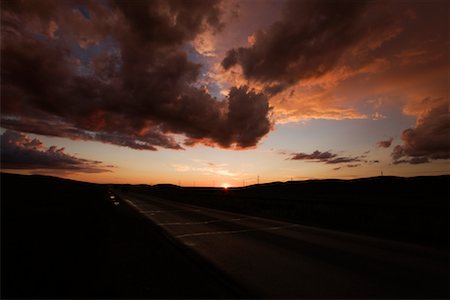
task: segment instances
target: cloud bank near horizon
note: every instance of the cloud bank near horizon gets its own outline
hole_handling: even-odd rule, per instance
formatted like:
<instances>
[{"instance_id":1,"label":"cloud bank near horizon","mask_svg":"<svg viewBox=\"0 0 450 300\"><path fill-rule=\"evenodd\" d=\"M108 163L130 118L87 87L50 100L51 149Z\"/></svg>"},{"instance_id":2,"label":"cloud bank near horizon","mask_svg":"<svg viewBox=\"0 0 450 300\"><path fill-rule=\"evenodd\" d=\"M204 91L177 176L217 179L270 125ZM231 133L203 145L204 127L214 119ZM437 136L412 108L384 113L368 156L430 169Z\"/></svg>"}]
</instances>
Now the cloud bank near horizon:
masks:
<instances>
[{"instance_id":1,"label":"cloud bank near horizon","mask_svg":"<svg viewBox=\"0 0 450 300\"><path fill-rule=\"evenodd\" d=\"M90 160L81 158L65 153L65 149L54 146L47 147L38 139L32 139L24 134L15 131L7 130L1 136L1 161L2 169L19 170L40 170L45 171L54 170L63 171L67 173L97 173L112 172L113 165L104 166L101 161Z\"/></svg>"}]
</instances>

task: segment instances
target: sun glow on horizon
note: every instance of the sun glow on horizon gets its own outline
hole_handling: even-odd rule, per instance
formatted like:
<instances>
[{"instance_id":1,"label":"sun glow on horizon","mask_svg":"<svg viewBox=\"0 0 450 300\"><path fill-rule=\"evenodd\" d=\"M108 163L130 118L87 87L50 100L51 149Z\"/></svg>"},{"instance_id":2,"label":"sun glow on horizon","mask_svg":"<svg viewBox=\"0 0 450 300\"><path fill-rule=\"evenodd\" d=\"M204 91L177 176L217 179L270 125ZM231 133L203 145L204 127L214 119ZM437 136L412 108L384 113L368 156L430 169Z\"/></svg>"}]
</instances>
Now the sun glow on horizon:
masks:
<instances>
[{"instance_id":1,"label":"sun glow on horizon","mask_svg":"<svg viewBox=\"0 0 450 300\"><path fill-rule=\"evenodd\" d=\"M232 186L228 183L224 183L223 182L222 187L226 190Z\"/></svg>"}]
</instances>

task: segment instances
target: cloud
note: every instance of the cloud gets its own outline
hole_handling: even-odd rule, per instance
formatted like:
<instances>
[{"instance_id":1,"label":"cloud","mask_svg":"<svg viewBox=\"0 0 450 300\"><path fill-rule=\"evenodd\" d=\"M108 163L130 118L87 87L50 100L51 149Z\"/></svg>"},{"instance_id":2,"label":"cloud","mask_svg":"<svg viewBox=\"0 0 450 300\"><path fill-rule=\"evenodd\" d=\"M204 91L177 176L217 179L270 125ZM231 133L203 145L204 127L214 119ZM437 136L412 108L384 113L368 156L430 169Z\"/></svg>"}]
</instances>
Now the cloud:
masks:
<instances>
[{"instance_id":1,"label":"cloud","mask_svg":"<svg viewBox=\"0 0 450 300\"><path fill-rule=\"evenodd\" d=\"M338 158L331 159L326 161L327 164L338 164L343 163L360 162L361 160L361 159L357 157L336 157Z\"/></svg>"},{"instance_id":2,"label":"cloud","mask_svg":"<svg viewBox=\"0 0 450 300\"><path fill-rule=\"evenodd\" d=\"M292 153L290 159L293 160L305 160L315 162L319 162L329 164L351 163L352 162L360 162L362 161L360 157L337 157L339 156L328 151L324 152L322 152L317 150L310 154L302 153Z\"/></svg>"},{"instance_id":3,"label":"cloud","mask_svg":"<svg viewBox=\"0 0 450 300\"><path fill-rule=\"evenodd\" d=\"M250 90L245 86L237 88L232 88L226 100L227 106L220 102L216 102L217 107L217 111L213 113L202 113L210 107L206 107L199 99L199 97L191 97L179 108L182 110L174 115L173 125L170 129L175 132L181 133L184 131L188 138L185 143L190 146L200 143L208 145L218 145L225 148L232 146L239 149L251 147L255 146L260 138L266 135L272 129L272 124L269 119L270 109L267 97L263 94ZM216 101L211 98L209 101Z\"/></svg>"},{"instance_id":4,"label":"cloud","mask_svg":"<svg viewBox=\"0 0 450 300\"><path fill-rule=\"evenodd\" d=\"M317 150L310 154L302 153L296 153L290 158L293 160L315 160L326 161L337 156L336 154L333 154L327 151L328 152L321 152Z\"/></svg>"},{"instance_id":5,"label":"cloud","mask_svg":"<svg viewBox=\"0 0 450 300\"><path fill-rule=\"evenodd\" d=\"M9 128L19 131L51 136L64 137L68 137L75 140L88 140L104 142L139 150L157 150L156 146L175 149L183 149L178 145L173 137L164 134L160 129L147 126L135 133L132 128L126 128L126 121L123 122L124 126L120 128L121 119L118 115L116 120L110 122L116 122L117 129L113 133L103 130L101 131L94 128L86 129L80 128L61 119L50 116L46 119L38 119L35 117L12 117L8 115L2 115L2 127ZM86 123L90 120L84 120Z\"/></svg>"},{"instance_id":6,"label":"cloud","mask_svg":"<svg viewBox=\"0 0 450 300\"><path fill-rule=\"evenodd\" d=\"M416 116L421 115L411 103L429 96L432 100L445 96L448 90L448 56L446 52L448 12L442 9L443 1L409 3L390 1L268 1L256 6L251 2L181 1L85 1L8 1L3 3L1 13L1 42L2 68L1 93L2 126L17 131L103 142L135 149L156 150L163 148L179 150L197 144L236 149L252 148L273 129L273 122L293 122L306 119L381 119L388 115L385 106L406 104L404 113ZM373 107L373 111L366 111L365 102L378 97L387 98L382 107ZM282 5L286 5L282 14L278 14ZM218 88L215 92L204 84Z\"/></svg>"},{"instance_id":7,"label":"cloud","mask_svg":"<svg viewBox=\"0 0 450 300\"><path fill-rule=\"evenodd\" d=\"M450 159L450 114L448 101L444 99L439 99L431 102L435 103L431 110L423 112L421 116L417 119L415 127L404 130L401 136L404 144L395 146L391 154L394 164L405 163L415 164L426 163L432 160L443 159ZM423 104L429 107L430 99L424 99Z\"/></svg>"},{"instance_id":8,"label":"cloud","mask_svg":"<svg viewBox=\"0 0 450 300\"><path fill-rule=\"evenodd\" d=\"M204 56L214 57L216 56L215 51L215 36L209 31L207 31L197 36L192 43L192 45L196 51L200 54Z\"/></svg>"},{"instance_id":9,"label":"cloud","mask_svg":"<svg viewBox=\"0 0 450 300\"><path fill-rule=\"evenodd\" d=\"M159 148L182 149L184 144L175 139L176 133L185 137L185 145L190 146L201 143L212 146L241 149L255 146L271 129L270 110L266 96L247 87L232 87L226 99L216 99L198 84L202 68L202 64L192 61L186 48L206 35L220 31L223 26L219 2L213 1L134 1L88 2L80 9L77 1L19 2L8 2L2 9L2 126L9 129L46 135L104 142L136 149L155 150Z\"/></svg>"},{"instance_id":10,"label":"cloud","mask_svg":"<svg viewBox=\"0 0 450 300\"><path fill-rule=\"evenodd\" d=\"M378 147L381 148L389 148L391 146L393 139L392 137L387 140L378 141L377 144Z\"/></svg>"},{"instance_id":11,"label":"cloud","mask_svg":"<svg viewBox=\"0 0 450 300\"><path fill-rule=\"evenodd\" d=\"M270 102L273 107L275 119L278 123L294 122L307 119L330 119L334 120L375 118L380 119L385 117L377 112L370 114L361 113L349 102L349 97L335 92L341 82L360 77L368 77L389 69L391 64L387 58L367 54L377 49L400 33L395 19L384 6L362 1L343 1L339 2L319 1L287 1L281 19L265 29L261 29L252 35L252 43L244 47L237 47L230 50L221 62L224 72L215 77L230 79L230 82L243 82L270 95Z\"/></svg>"},{"instance_id":12,"label":"cloud","mask_svg":"<svg viewBox=\"0 0 450 300\"><path fill-rule=\"evenodd\" d=\"M254 44L248 47L241 47L230 50L222 61L222 65L226 70L235 65L241 65L244 75L247 79L268 84L273 90L280 91L296 83L302 79L315 78L333 69L346 51L361 52L365 49L373 50L397 34L393 26L393 19L385 11L378 9L372 4L362 1L341 1L337 2L323 1L287 1L282 20L274 23L267 30L259 30L254 37Z\"/></svg>"},{"instance_id":13,"label":"cloud","mask_svg":"<svg viewBox=\"0 0 450 300\"><path fill-rule=\"evenodd\" d=\"M348 164L347 166L348 168L352 168L357 167L362 165L360 164Z\"/></svg>"},{"instance_id":14,"label":"cloud","mask_svg":"<svg viewBox=\"0 0 450 300\"><path fill-rule=\"evenodd\" d=\"M446 96L448 88L448 55L445 46L448 42L448 12L442 9L444 1L421 2L375 1L294 1L286 1L284 11L279 20L251 34L253 43L231 48L220 64L225 71L219 77L230 78L230 82L244 82L248 85L268 93L275 118L278 123L295 122L310 119L368 119L381 120L389 117L388 109L407 104L417 98L421 99L428 96L435 98ZM369 112L365 103L369 97L382 97L386 99L382 107L372 107Z\"/></svg>"},{"instance_id":15,"label":"cloud","mask_svg":"<svg viewBox=\"0 0 450 300\"><path fill-rule=\"evenodd\" d=\"M94 173L111 172L112 166L103 166L101 161L96 161L79 158L65 153L65 149L54 146L46 147L40 140L31 138L21 133L8 130L1 135L1 159L2 169L16 169L39 170L63 170L67 172L86 173Z\"/></svg>"}]
</instances>

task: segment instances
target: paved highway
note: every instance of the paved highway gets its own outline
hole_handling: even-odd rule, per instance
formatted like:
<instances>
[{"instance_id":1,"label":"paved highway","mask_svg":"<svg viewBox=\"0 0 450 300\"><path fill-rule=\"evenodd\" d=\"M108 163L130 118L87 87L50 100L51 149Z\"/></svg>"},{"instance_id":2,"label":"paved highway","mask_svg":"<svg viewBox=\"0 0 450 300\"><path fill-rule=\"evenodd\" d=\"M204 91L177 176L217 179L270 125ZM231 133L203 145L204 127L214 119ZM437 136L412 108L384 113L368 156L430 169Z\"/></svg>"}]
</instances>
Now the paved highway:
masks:
<instances>
[{"instance_id":1,"label":"paved highway","mask_svg":"<svg viewBox=\"0 0 450 300\"><path fill-rule=\"evenodd\" d=\"M188 247L236 282L259 297L268 298L447 298L449 291L449 252L420 246L305 226L183 204L145 195L121 193L122 200L161 228L176 241Z\"/></svg>"}]
</instances>

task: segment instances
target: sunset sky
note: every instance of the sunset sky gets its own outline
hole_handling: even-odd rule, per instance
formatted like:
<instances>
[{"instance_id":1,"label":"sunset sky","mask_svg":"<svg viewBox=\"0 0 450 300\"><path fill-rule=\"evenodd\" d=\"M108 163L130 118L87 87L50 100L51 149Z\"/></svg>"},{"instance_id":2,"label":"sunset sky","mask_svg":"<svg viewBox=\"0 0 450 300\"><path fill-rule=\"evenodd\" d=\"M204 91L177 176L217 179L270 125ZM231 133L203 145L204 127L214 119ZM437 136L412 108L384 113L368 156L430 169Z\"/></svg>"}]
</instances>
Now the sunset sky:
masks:
<instances>
[{"instance_id":1,"label":"sunset sky","mask_svg":"<svg viewBox=\"0 0 450 300\"><path fill-rule=\"evenodd\" d=\"M163 0L159 1L6 1L1 2L1 171L25 174L43 174L99 183L169 183L190 186L239 186L261 182L332 178L346 179L384 175L405 176L450 174L449 49L449 1L270 1L266 0L202 1Z\"/></svg>"}]
</instances>

